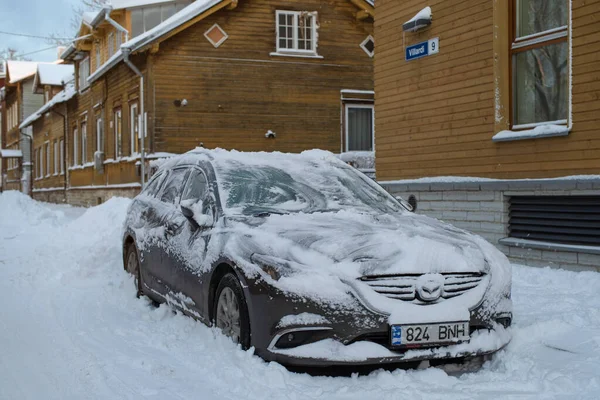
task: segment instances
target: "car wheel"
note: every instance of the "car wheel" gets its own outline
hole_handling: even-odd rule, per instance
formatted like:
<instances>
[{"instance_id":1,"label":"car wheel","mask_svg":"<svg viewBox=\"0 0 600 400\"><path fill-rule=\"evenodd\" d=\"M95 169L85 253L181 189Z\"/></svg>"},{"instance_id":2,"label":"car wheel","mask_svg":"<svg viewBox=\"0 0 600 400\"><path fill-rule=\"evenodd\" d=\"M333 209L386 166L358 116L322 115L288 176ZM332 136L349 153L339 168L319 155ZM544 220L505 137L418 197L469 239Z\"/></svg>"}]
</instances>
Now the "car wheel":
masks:
<instances>
[{"instance_id":1,"label":"car wheel","mask_svg":"<svg viewBox=\"0 0 600 400\"><path fill-rule=\"evenodd\" d=\"M136 295L139 299L143 294L141 275L141 269L139 261L137 249L135 244L131 243L127 248L127 252L125 260L126 262L125 267L126 271L133 275L135 278L136 287L137 291Z\"/></svg>"},{"instance_id":2,"label":"car wheel","mask_svg":"<svg viewBox=\"0 0 600 400\"><path fill-rule=\"evenodd\" d=\"M250 347L250 327L248 310L242 288L236 276L230 273L224 276L221 280L217 288L214 306L214 322L216 327L222 330L224 334L232 339L235 343L239 343L245 351Z\"/></svg>"}]
</instances>

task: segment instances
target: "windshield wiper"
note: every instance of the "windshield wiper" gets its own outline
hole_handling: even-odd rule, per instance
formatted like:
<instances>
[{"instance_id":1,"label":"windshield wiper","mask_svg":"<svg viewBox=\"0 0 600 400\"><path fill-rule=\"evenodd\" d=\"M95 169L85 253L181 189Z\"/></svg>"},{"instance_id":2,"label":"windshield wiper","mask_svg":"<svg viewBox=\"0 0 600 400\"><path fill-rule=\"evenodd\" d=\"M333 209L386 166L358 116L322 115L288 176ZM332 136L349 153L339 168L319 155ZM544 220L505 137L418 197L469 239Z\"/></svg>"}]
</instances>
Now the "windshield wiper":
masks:
<instances>
[{"instance_id":1,"label":"windshield wiper","mask_svg":"<svg viewBox=\"0 0 600 400\"><path fill-rule=\"evenodd\" d=\"M272 215L273 214L281 215L285 215L285 214L281 212L271 211L265 211L259 213L253 214L253 217L268 217Z\"/></svg>"}]
</instances>

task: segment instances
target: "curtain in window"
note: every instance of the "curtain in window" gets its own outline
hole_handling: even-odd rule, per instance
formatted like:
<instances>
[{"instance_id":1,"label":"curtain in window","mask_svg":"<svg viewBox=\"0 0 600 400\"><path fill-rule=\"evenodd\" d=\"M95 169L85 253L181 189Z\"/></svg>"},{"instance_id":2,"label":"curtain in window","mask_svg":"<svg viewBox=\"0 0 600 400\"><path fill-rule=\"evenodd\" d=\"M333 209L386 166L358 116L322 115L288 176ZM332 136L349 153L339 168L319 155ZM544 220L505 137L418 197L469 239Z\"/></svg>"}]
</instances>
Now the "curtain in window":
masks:
<instances>
[{"instance_id":1,"label":"curtain in window","mask_svg":"<svg viewBox=\"0 0 600 400\"><path fill-rule=\"evenodd\" d=\"M347 111L348 113L348 124L347 128L348 136L347 151L373 151L373 110L370 108L365 108L349 107Z\"/></svg>"}]
</instances>

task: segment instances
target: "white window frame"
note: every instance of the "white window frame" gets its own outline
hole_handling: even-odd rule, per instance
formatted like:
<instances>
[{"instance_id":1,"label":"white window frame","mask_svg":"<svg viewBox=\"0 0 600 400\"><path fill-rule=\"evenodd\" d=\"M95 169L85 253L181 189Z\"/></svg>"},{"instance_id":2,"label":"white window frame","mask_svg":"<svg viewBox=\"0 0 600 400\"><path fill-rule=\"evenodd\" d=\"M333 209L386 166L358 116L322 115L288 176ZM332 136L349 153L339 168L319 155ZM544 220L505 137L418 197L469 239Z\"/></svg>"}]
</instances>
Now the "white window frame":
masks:
<instances>
[{"instance_id":1,"label":"white window frame","mask_svg":"<svg viewBox=\"0 0 600 400\"><path fill-rule=\"evenodd\" d=\"M120 159L122 155L122 109L119 108L114 111L113 120L113 131L115 147L115 160ZM120 135L118 134L120 129Z\"/></svg>"},{"instance_id":2,"label":"white window frame","mask_svg":"<svg viewBox=\"0 0 600 400\"><path fill-rule=\"evenodd\" d=\"M87 161L87 119L81 122L81 127L80 131L81 135L81 163L82 165L86 163Z\"/></svg>"},{"instance_id":3,"label":"white window frame","mask_svg":"<svg viewBox=\"0 0 600 400\"><path fill-rule=\"evenodd\" d=\"M78 157L80 149L79 148L79 140L78 135L79 137L79 130L77 126L73 128L73 159L72 166L77 166L79 157Z\"/></svg>"},{"instance_id":4,"label":"white window frame","mask_svg":"<svg viewBox=\"0 0 600 400\"><path fill-rule=\"evenodd\" d=\"M59 144L59 151L60 155L59 159L60 161L60 165L59 169L60 171L60 175L64 175L64 161L65 163L64 154L64 139L60 139Z\"/></svg>"},{"instance_id":5,"label":"white window frame","mask_svg":"<svg viewBox=\"0 0 600 400\"><path fill-rule=\"evenodd\" d=\"M349 127L349 108L372 109L372 149L371 151L375 152L375 109L374 104L356 103L346 103L344 107L345 115L345 125L344 129L345 133L345 141L344 148L345 152L349 152L349 133L348 129ZM351 150L354 151L369 151L367 150Z\"/></svg>"},{"instance_id":6,"label":"white window frame","mask_svg":"<svg viewBox=\"0 0 600 400\"><path fill-rule=\"evenodd\" d=\"M139 153L135 151L138 146L140 136L139 129L139 107L137 102L131 103L129 108L130 110L129 121L130 119L130 130L131 148L130 150L131 156L135 156ZM136 117L134 117L134 110L136 111L135 113Z\"/></svg>"},{"instance_id":7,"label":"white window frame","mask_svg":"<svg viewBox=\"0 0 600 400\"><path fill-rule=\"evenodd\" d=\"M317 53L318 43L318 12L286 11L288 10L276 10L276 52L270 55L301 56L316 57L321 58ZM312 17L313 22L311 39L312 43L312 50L308 50L298 49L298 28L300 16L305 13L309 13L307 14ZM283 15L288 16L293 15L293 22L292 37L293 47L292 49L280 47L280 16Z\"/></svg>"},{"instance_id":8,"label":"white window frame","mask_svg":"<svg viewBox=\"0 0 600 400\"><path fill-rule=\"evenodd\" d=\"M78 75L79 91L81 92L89 87L88 78L90 74L90 58L88 54L83 60L79 62Z\"/></svg>"},{"instance_id":9,"label":"white window frame","mask_svg":"<svg viewBox=\"0 0 600 400\"><path fill-rule=\"evenodd\" d=\"M57 140L54 140L53 145L53 156L54 166L53 175L58 175L59 171L59 166L58 164L59 160L58 153L59 155L58 142Z\"/></svg>"},{"instance_id":10,"label":"white window frame","mask_svg":"<svg viewBox=\"0 0 600 400\"><path fill-rule=\"evenodd\" d=\"M49 141L45 141L44 145L45 155L45 173L46 173L45 177L49 177L50 175L50 143Z\"/></svg>"},{"instance_id":11,"label":"white window frame","mask_svg":"<svg viewBox=\"0 0 600 400\"><path fill-rule=\"evenodd\" d=\"M216 48L217 48L226 41L229 37L227 33L217 24L219 23L216 23L204 33L205 38ZM209 36L209 32L210 32L214 29L218 29L224 36L222 39L217 42L214 42Z\"/></svg>"},{"instance_id":12,"label":"white window frame","mask_svg":"<svg viewBox=\"0 0 600 400\"><path fill-rule=\"evenodd\" d=\"M102 153L104 152L104 132L103 119L101 115L99 115L96 119L96 151Z\"/></svg>"},{"instance_id":13,"label":"white window frame","mask_svg":"<svg viewBox=\"0 0 600 400\"><path fill-rule=\"evenodd\" d=\"M114 55L115 51L115 32L111 32L108 36L108 42L107 40L108 46L108 58L112 57Z\"/></svg>"},{"instance_id":14,"label":"white window frame","mask_svg":"<svg viewBox=\"0 0 600 400\"><path fill-rule=\"evenodd\" d=\"M360 45L360 46L367 55L371 58L373 58L375 54L374 50L373 52L369 51L366 47L366 45L369 41L373 41L374 44L375 42L374 37L371 35L369 35Z\"/></svg>"}]
</instances>

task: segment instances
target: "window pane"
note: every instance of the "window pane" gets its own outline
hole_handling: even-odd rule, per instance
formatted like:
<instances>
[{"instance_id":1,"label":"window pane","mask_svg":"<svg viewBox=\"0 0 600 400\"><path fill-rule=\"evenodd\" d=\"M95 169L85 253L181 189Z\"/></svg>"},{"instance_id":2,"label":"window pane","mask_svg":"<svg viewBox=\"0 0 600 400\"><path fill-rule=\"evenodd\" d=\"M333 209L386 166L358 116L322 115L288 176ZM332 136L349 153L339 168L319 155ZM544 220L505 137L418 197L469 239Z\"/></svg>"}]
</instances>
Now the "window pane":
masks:
<instances>
[{"instance_id":1,"label":"window pane","mask_svg":"<svg viewBox=\"0 0 600 400\"><path fill-rule=\"evenodd\" d=\"M358 108L348 107L348 125L347 127L348 139L347 147L348 151L372 151L373 137L373 110L370 108Z\"/></svg>"},{"instance_id":2,"label":"window pane","mask_svg":"<svg viewBox=\"0 0 600 400\"><path fill-rule=\"evenodd\" d=\"M144 30L147 31L151 29L160 24L161 20L161 10L159 5L154 7L144 8Z\"/></svg>"},{"instance_id":3,"label":"window pane","mask_svg":"<svg viewBox=\"0 0 600 400\"><path fill-rule=\"evenodd\" d=\"M567 119L568 109L568 46L566 41L523 52L515 55L515 125L525 124L562 120Z\"/></svg>"},{"instance_id":4,"label":"window pane","mask_svg":"<svg viewBox=\"0 0 600 400\"><path fill-rule=\"evenodd\" d=\"M197 200L204 199L207 189L207 182L204 174L199 171L194 170L191 175L183 194L181 200Z\"/></svg>"},{"instance_id":5,"label":"window pane","mask_svg":"<svg viewBox=\"0 0 600 400\"><path fill-rule=\"evenodd\" d=\"M555 28L567 25L568 13L568 4L567 0L517 0L517 36L520 37L542 32Z\"/></svg>"},{"instance_id":6,"label":"window pane","mask_svg":"<svg viewBox=\"0 0 600 400\"><path fill-rule=\"evenodd\" d=\"M168 180L164 188L161 197L161 201L169 203L175 203L181 191L182 185L186 176L187 170L183 169L174 170L169 176Z\"/></svg>"},{"instance_id":7,"label":"window pane","mask_svg":"<svg viewBox=\"0 0 600 400\"><path fill-rule=\"evenodd\" d=\"M132 37L135 37L139 35L144 32L143 12L140 8L136 10L132 10L131 13L131 17Z\"/></svg>"},{"instance_id":8,"label":"window pane","mask_svg":"<svg viewBox=\"0 0 600 400\"><path fill-rule=\"evenodd\" d=\"M162 18L161 16L162 21L164 21L174 15L176 11L176 6L174 5L163 5L162 7L161 5Z\"/></svg>"}]
</instances>

